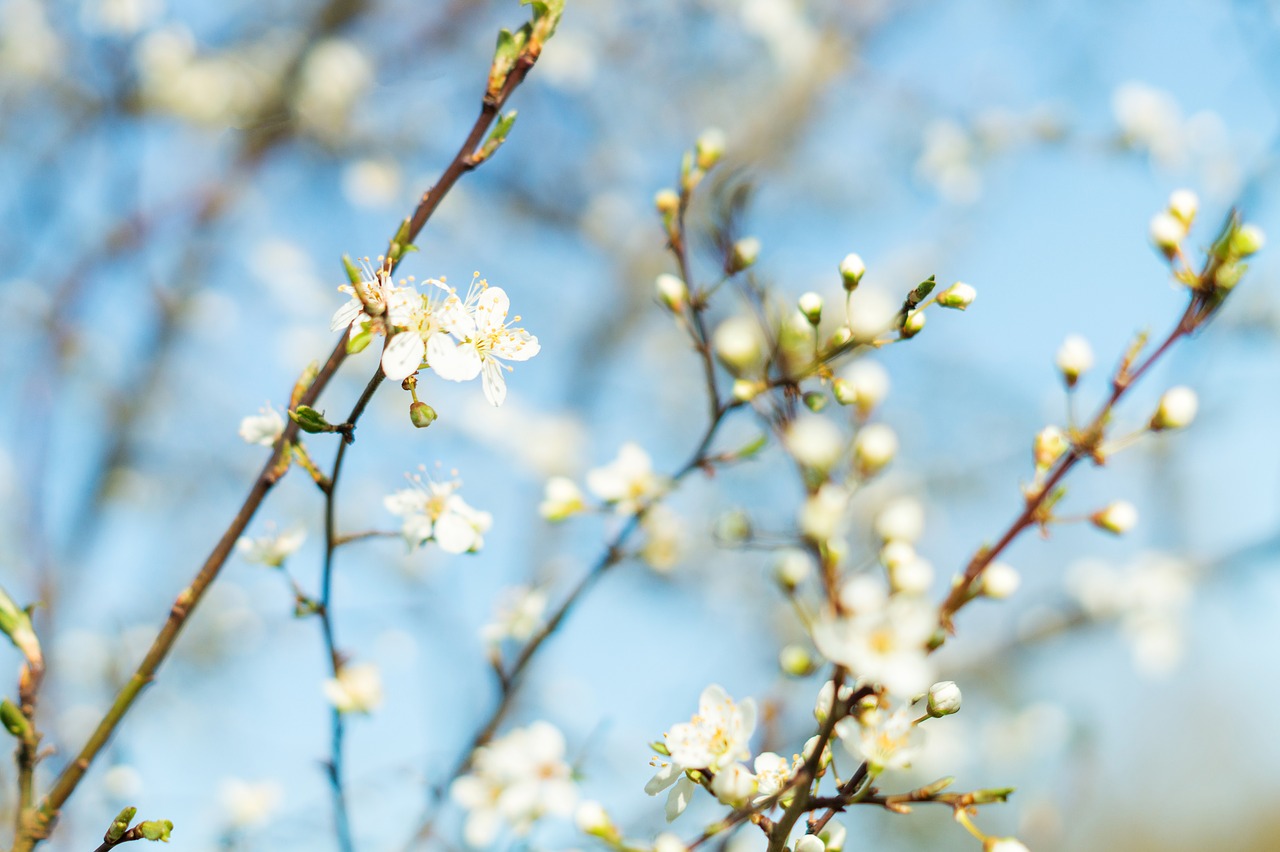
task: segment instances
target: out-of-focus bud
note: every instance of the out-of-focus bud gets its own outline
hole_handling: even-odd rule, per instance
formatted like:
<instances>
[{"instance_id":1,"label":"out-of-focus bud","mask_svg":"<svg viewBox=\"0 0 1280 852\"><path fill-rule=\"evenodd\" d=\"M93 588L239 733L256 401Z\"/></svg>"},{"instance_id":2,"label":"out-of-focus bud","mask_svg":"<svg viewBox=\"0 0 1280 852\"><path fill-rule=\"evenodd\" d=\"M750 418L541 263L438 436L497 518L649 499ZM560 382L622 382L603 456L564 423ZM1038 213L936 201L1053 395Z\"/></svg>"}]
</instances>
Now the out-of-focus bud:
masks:
<instances>
[{"instance_id":1,"label":"out-of-focus bud","mask_svg":"<svg viewBox=\"0 0 1280 852\"><path fill-rule=\"evenodd\" d=\"M798 308L812 325L818 325L821 320L821 316L824 304L822 297L818 293L810 291L801 295L798 300Z\"/></svg>"},{"instance_id":2,"label":"out-of-focus bud","mask_svg":"<svg viewBox=\"0 0 1280 852\"><path fill-rule=\"evenodd\" d=\"M859 430L854 442L854 458L859 474L864 477L873 475L885 467L895 457L898 447L898 440L893 430L887 425L876 423L865 426Z\"/></svg>"},{"instance_id":3,"label":"out-of-focus bud","mask_svg":"<svg viewBox=\"0 0 1280 852\"><path fill-rule=\"evenodd\" d=\"M1214 273L1213 285L1222 290L1231 290L1238 284L1247 268L1247 264L1231 261L1227 261L1218 266Z\"/></svg>"},{"instance_id":4,"label":"out-of-focus bud","mask_svg":"<svg viewBox=\"0 0 1280 852\"><path fill-rule=\"evenodd\" d=\"M952 681L944 681L933 684L929 689L927 703L927 712L930 717L938 718L958 712L961 708L962 696L958 685Z\"/></svg>"},{"instance_id":5,"label":"out-of-focus bud","mask_svg":"<svg viewBox=\"0 0 1280 852\"><path fill-rule=\"evenodd\" d=\"M826 846L819 836L810 834L800 837L794 845L794 852L826 852Z\"/></svg>"},{"instance_id":6,"label":"out-of-focus bud","mask_svg":"<svg viewBox=\"0 0 1280 852\"><path fill-rule=\"evenodd\" d=\"M1091 369L1094 363L1094 356L1090 345L1084 337L1072 334L1066 337L1057 352L1056 359L1056 364L1063 376L1068 388L1074 387L1081 375Z\"/></svg>"},{"instance_id":7,"label":"out-of-focus bud","mask_svg":"<svg viewBox=\"0 0 1280 852\"><path fill-rule=\"evenodd\" d=\"M719 162L724 153L726 142L725 134L719 128L709 128L702 133L695 142L695 158L697 167L705 171L710 169Z\"/></svg>"},{"instance_id":8,"label":"out-of-focus bud","mask_svg":"<svg viewBox=\"0 0 1280 852\"><path fill-rule=\"evenodd\" d=\"M1184 386L1177 386L1168 390L1162 395L1156 411L1150 420L1149 427L1152 431L1160 431L1168 429L1179 429L1188 426L1194 419L1198 411L1198 400L1194 391Z\"/></svg>"},{"instance_id":9,"label":"out-of-focus bud","mask_svg":"<svg viewBox=\"0 0 1280 852\"><path fill-rule=\"evenodd\" d=\"M741 807L757 792L757 779L746 767L739 763L734 763L717 771L711 783L711 791L721 803L734 807Z\"/></svg>"},{"instance_id":10,"label":"out-of-focus bud","mask_svg":"<svg viewBox=\"0 0 1280 852\"><path fill-rule=\"evenodd\" d=\"M809 497L799 511L799 525L802 532L813 541L825 542L834 536L844 518L848 506L849 494L845 489L833 483L824 483L817 492Z\"/></svg>"},{"instance_id":11,"label":"out-of-focus bud","mask_svg":"<svg viewBox=\"0 0 1280 852\"><path fill-rule=\"evenodd\" d=\"M753 399L766 388L762 382L743 379L737 379L733 382L732 389L732 394L735 400L743 402L748 402Z\"/></svg>"},{"instance_id":12,"label":"out-of-focus bud","mask_svg":"<svg viewBox=\"0 0 1280 852\"><path fill-rule=\"evenodd\" d=\"M840 262L839 269L846 291L852 291L857 287L866 271L865 265L861 257L855 253L850 253Z\"/></svg>"},{"instance_id":13,"label":"out-of-focus bud","mask_svg":"<svg viewBox=\"0 0 1280 852\"><path fill-rule=\"evenodd\" d=\"M1184 228L1189 229L1197 213L1199 204L1198 196L1193 191L1186 189L1179 189L1170 194L1168 205L1168 212L1183 224Z\"/></svg>"},{"instance_id":14,"label":"out-of-focus bud","mask_svg":"<svg viewBox=\"0 0 1280 852\"><path fill-rule=\"evenodd\" d=\"M21 711L13 702L6 698L0 701L0 723L10 734L19 739L25 739L30 733L30 724Z\"/></svg>"},{"instance_id":15,"label":"out-of-focus bud","mask_svg":"<svg viewBox=\"0 0 1280 852\"><path fill-rule=\"evenodd\" d=\"M540 505L539 510L542 517L551 522L559 522L584 509L584 496L581 490L573 480L563 476L554 476L548 480L545 487L544 498Z\"/></svg>"},{"instance_id":16,"label":"out-of-focus bud","mask_svg":"<svg viewBox=\"0 0 1280 852\"><path fill-rule=\"evenodd\" d=\"M1033 445L1033 453L1035 466L1038 471L1044 471L1053 466L1069 448L1070 442L1065 433L1056 426L1050 425L1041 430L1036 436Z\"/></svg>"},{"instance_id":17,"label":"out-of-focus bud","mask_svg":"<svg viewBox=\"0 0 1280 852\"><path fill-rule=\"evenodd\" d=\"M903 594L916 596L925 594L931 589L934 577L934 570L932 564L926 559L914 554L912 558L903 560L894 565L890 570L889 577L891 585L895 591Z\"/></svg>"},{"instance_id":18,"label":"out-of-focus bud","mask_svg":"<svg viewBox=\"0 0 1280 852\"><path fill-rule=\"evenodd\" d=\"M890 382L888 374L879 363L861 358L849 365L833 383L833 392L837 400L842 404L855 406L859 415L865 418L876 408L888 393Z\"/></svg>"},{"instance_id":19,"label":"out-of-focus bud","mask_svg":"<svg viewBox=\"0 0 1280 852\"><path fill-rule=\"evenodd\" d=\"M901 332L902 336L907 339L914 337L922 331L926 323L926 317L924 311L918 310L909 314L904 323Z\"/></svg>"},{"instance_id":20,"label":"out-of-focus bud","mask_svg":"<svg viewBox=\"0 0 1280 852\"><path fill-rule=\"evenodd\" d=\"M718 326L713 334L713 346L718 357L730 369L736 372L746 371L761 364L764 356L764 344L759 327L754 319L743 316L736 316L725 320Z\"/></svg>"},{"instance_id":21,"label":"out-of-focus bud","mask_svg":"<svg viewBox=\"0 0 1280 852\"><path fill-rule=\"evenodd\" d=\"M655 838L653 846L653 852L686 852L687 847L681 839L675 834L671 832L665 832L660 834Z\"/></svg>"},{"instance_id":22,"label":"out-of-focus bud","mask_svg":"<svg viewBox=\"0 0 1280 852\"><path fill-rule=\"evenodd\" d=\"M1136 507L1128 501L1116 501L1090 516L1092 523L1099 528L1117 535L1121 535L1127 532L1136 525L1138 518Z\"/></svg>"},{"instance_id":23,"label":"out-of-focus bud","mask_svg":"<svg viewBox=\"0 0 1280 852\"><path fill-rule=\"evenodd\" d=\"M1152 242L1167 258L1171 258L1179 252L1182 240L1187 236L1187 226L1171 212L1159 212L1150 220L1149 233Z\"/></svg>"},{"instance_id":24,"label":"out-of-focus bud","mask_svg":"<svg viewBox=\"0 0 1280 852\"><path fill-rule=\"evenodd\" d=\"M720 514L715 520L713 532L717 541L726 544L738 544L746 541L751 538L753 531L751 520L746 511L740 508L732 508Z\"/></svg>"},{"instance_id":25,"label":"out-of-focus bud","mask_svg":"<svg viewBox=\"0 0 1280 852\"><path fill-rule=\"evenodd\" d=\"M754 265L758 257L761 247L760 240L754 237L744 237L733 244L730 262L730 272L734 273L742 271Z\"/></svg>"},{"instance_id":26,"label":"out-of-focus bud","mask_svg":"<svg viewBox=\"0 0 1280 852\"><path fill-rule=\"evenodd\" d=\"M816 669L812 654L803 646L792 644L782 647L779 656L779 663L781 670L789 676L798 677L805 677Z\"/></svg>"},{"instance_id":27,"label":"out-of-focus bud","mask_svg":"<svg viewBox=\"0 0 1280 852\"><path fill-rule=\"evenodd\" d=\"M1231 242L1231 249L1239 258L1247 257L1260 251L1265 244L1265 234L1258 226L1251 224L1244 224L1236 231Z\"/></svg>"},{"instance_id":28,"label":"out-of-focus bud","mask_svg":"<svg viewBox=\"0 0 1280 852\"><path fill-rule=\"evenodd\" d=\"M785 589L789 591L793 590L812 574L813 568L813 559L807 552L797 549L788 549L780 554L774 570L775 577L780 585Z\"/></svg>"},{"instance_id":29,"label":"out-of-focus bud","mask_svg":"<svg viewBox=\"0 0 1280 852\"><path fill-rule=\"evenodd\" d=\"M301 405L288 412L290 418L305 432L315 434L335 431L335 427L327 421L322 413L307 405Z\"/></svg>"},{"instance_id":30,"label":"out-of-focus bud","mask_svg":"<svg viewBox=\"0 0 1280 852\"><path fill-rule=\"evenodd\" d=\"M918 500L908 496L901 496L893 499L886 503L876 516L873 523L873 527L878 536L885 541L900 541L913 543L919 539L923 532L924 520L924 508Z\"/></svg>"},{"instance_id":31,"label":"out-of-focus bud","mask_svg":"<svg viewBox=\"0 0 1280 852\"><path fill-rule=\"evenodd\" d=\"M838 427L827 418L814 415L805 415L796 418L789 426L784 437L784 445L798 463L807 468L824 473L830 470L839 460L844 450L845 440Z\"/></svg>"},{"instance_id":32,"label":"out-of-focus bud","mask_svg":"<svg viewBox=\"0 0 1280 852\"><path fill-rule=\"evenodd\" d=\"M410 413L411 421L416 428L424 428L429 426L439 418L436 411L429 405L420 401L414 401L410 407Z\"/></svg>"},{"instance_id":33,"label":"out-of-focus bud","mask_svg":"<svg viewBox=\"0 0 1280 852\"><path fill-rule=\"evenodd\" d=\"M827 852L843 852L845 841L846 843L847 832L842 824L834 821L828 823L826 827L819 835L824 840Z\"/></svg>"},{"instance_id":34,"label":"out-of-focus bud","mask_svg":"<svg viewBox=\"0 0 1280 852\"><path fill-rule=\"evenodd\" d=\"M1010 597L1019 588L1021 580L1019 573L1011 566L1002 562L993 562L983 571L980 582L980 593L994 599L1004 599Z\"/></svg>"},{"instance_id":35,"label":"out-of-focus bud","mask_svg":"<svg viewBox=\"0 0 1280 852\"><path fill-rule=\"evenodd\" d=\"M585 800L578 805L575 811L575 822L580 831L586 834L604 839L611 842L616 841L620 838L620 833L604 808L599 802L592 800Z\"/></svg>"},{"instance_id":36,"label":"out-of-focus bud","mask_svg":"<svg viewBox=\"0 0 1280 852\"><path fill-rule=\"evenodd\" d=\"M976 290L971 286L962 282L956 282L938 295L935 300L939 306L954 309L965 310L976 299Z\"/></svg>"},{"instance_id":37,"label":"out-of-focus bud","mask_svg":"<svg viewBox=\"0 0 1280 852\"><path fill-rule=\"evenodd\" d=\"M817 391L809 391L803 394L802 400L806 408L812 412L817 413L823 411L826 407L828 402L828 398L824 393Z\"/></svg>"},{"instance_id":38,"label":"out-of-focus bud","mask_svg":"<svg viewBox=\"0 0 1280 852\"><path fill-rule=\"evenodd\" d=\"M983 843L983 852L1029 852L1028 847L1013 837L987 837Z\"/></svg>"},{"instance_id":39,"label":"out-of-focus bud","mask_svg":"<svg viewBox=\"0 0 1280 852\"><path fill-rule=\"evenodd\" d=\"M677 314L682 313L688 302L689 292L687 285L682 279L669 273L663 273L658 275L655 281L655 289L660 302L671 311Z\"/></svg>"},{"instance_id":40,"label":"out-of-focus bud","mask_svg":"<svg viewBox=\"0 0 1280 852\"><path fill-rule=\"evenodd\" d=\"M882 547L879 555L880 563L891 572L895 571L898 567L916 559L917 554L913 545L904 541L890 540Z\"/></svg>"},{"instance_id":41,"label":"out-of-focus bud","mask_svg":"<svg viewBox=\"0 0 1280 852\"><path fill-rule=\"evenodd\" d=\"M678 211L680 200L679 194L673 188L663 188L656 193L654 197L654 204L656 209L664 216L672 216Z\"/></svg>"}]
</instances>

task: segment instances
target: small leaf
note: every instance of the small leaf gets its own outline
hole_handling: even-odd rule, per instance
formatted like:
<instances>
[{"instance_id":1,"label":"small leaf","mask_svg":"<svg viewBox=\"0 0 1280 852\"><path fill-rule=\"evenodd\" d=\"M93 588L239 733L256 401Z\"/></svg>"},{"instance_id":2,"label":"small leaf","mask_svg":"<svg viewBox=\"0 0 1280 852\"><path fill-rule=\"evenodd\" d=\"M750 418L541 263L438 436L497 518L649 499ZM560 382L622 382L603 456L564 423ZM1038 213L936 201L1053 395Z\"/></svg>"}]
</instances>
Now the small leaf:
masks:
<instances>
[{"instance_id":1,"label":"small leaf","mask_svg":"<svg viewBox=\"0 0 1280 852\"><path fill-rule=\"evenodd\" d=\"M113 821L104 836L104 841L112 844L117 843L128 829L130 823L136 814L138 808L130 806L123 809Z\"/></svg>"},{"instance_id":2,"label":"small leaf","mask_svg":"<svg viewBox=\"0 0 1280 852\"><path fill-rule=\"evenodd\" d=\"M173 828L172 822L168 820L143 821L137 827L143 838L150 841L156 841L169 842L170 838L170 834Z\"/></svg>"},{"instance_id":3,"label":"small leaf","mask_svg":"<svg viewBox=\"0 0 1280 852\"><path fill-rule=\"evenodd\" d=\"M344 254L342 260L345 272L351 284L354 285L358 283L362 280L362 272L351 260L348 256Z\"/></svg>"},{"instance_id":4,"label":"small leaf","mask_svg":"<svg viewBox=\"0 0 1280 852\"><path fill-rule=\"evenodd\" d=\"M336 427L327 421L322 413L309 406L303 405L288 411L290 417L303 431L314 434L331 432L336 431Z\"/></svg>"},{"instance_id":5,"label":"small leaf","mask_svg":"<svg viewBox=\"0 0 1280 852\"><path fill-rule=\"evenodd\" d=\"M16 738L24 739L30 734L30 724L19 708L6 697L0 704L0 721L6 730Z\"/></svg>"}]
</instances>

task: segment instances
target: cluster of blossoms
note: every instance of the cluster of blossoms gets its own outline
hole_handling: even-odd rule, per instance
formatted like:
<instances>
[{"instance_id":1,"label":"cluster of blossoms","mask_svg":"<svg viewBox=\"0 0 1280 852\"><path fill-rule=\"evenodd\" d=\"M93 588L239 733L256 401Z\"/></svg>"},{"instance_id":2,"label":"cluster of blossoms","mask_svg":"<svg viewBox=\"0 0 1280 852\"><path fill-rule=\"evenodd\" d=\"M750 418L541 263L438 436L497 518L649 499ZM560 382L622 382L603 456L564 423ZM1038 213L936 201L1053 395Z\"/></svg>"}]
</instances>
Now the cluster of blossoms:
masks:
<instances>
[{"instance_id":1,"label":"cluster of blossoms","mask_svg":"<svg viewBox=\"0 0 1280 852\"><path fill-rule=\"evenodd\" d=\"M475 751L470 772L454 781L450 789L451 798L468 812L464 829L465 841L474 848L490 848L505 825L520 835L527 834L536 821L547 815L568 816L573 813L578 797L578 791L572 779L571 768L565 760L565 741L559 730L548 722L538 721L524 728L515 729Z\"/></svg>"},{"instance_id":2,"label":"cluster of blossoms","mask_svg":"<svg viewBox=\"0 0 1280 852\"><path fill-rule=\"evenodd\" d=\"M628 442L621 447L617 456L612 462L588 472L586 478L587 489L604 504L612 507L618 515L632 515L651 506L652 502L670 490L670 479L655 472L649 455L637 444ZM571 479L558 475L548 480L539 513L549 521L560 521L587 508L585 497L579 486Z\"/></svg>"},{"instance_id":3,"label":"cluster of blossoms","mask_svg":"<svg viewBox=\"0 0 1280 852\"><path fill-rule=\"evenodd\" d=\"M461 486L461 481L457 479L441 482L416 475L410 478L410 487L399 490L383 499L388 511L403 518L401 533L411 549L432 540L444 551L455 554L479 551L483 545L483 535L492 526L492 516L467 504L457 492Z\"/></svg>"},{"instance_id":4,"label":"cluster of blossoms","mask_svg":"<svg viewBox=\"0 0 1280 852\"><path fill-rule=\"evenodd\" d=\"M366 262L360 282L340 287L352 297L333 314L331 330L350 329L349 351L360 351L378 334L388 338L381 357L382 370L389 380L402 380L427 367L442 379L461 382L481 376L485 397L493 406L500 406L507 395L503 371L512 369L504 361L526 361L541 351L537 338L522 328L511 326L521 318L508 319L510 301L504 290L474 276L466 294L461 296L442 279L430 279L425 283L432 288L428 295L420 294L410 281L394 284L382 266L373 271Z\"/></svg>"}]
</instances>

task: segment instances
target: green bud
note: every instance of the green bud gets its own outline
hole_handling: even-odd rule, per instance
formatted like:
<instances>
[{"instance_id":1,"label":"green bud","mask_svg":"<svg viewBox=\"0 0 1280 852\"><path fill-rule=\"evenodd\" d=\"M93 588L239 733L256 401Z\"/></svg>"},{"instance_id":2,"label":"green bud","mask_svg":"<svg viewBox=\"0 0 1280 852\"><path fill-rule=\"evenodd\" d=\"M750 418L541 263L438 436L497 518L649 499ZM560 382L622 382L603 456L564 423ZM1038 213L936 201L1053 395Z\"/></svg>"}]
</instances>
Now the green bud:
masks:
<instances>
[{"instance_id":1,"label":"green bud","mask_svg":"<svg viewBox=\"0 0 1280 852\"><path fill-rule=\"evenodd\" d=\"M356 335L349 337L346 346L347 354L356 354L364 350L369 345L373 338L374 334L369 323L365 323L362 328Z\"/></svg>"},{"instance_id":2,"label":"green bud","mask_svg":"<svg viewBox=\"0 0 1280 852\"><path fill-rule=\"evenodd\" d=\"M414 426L418 428L425 428L431 425L438 417L436 411L429 405L420 401L416 401L411 404L409 411L411 420Z\"/></svg>"},{"instance_id":3,"label":"green bud","mask_svg":"<svg viewBox=\"0 0 1280 852\"><path fill-rule=\"evenodd\" d=\"M732 248L731 265L731 272L740 272L754 265L759 255L761 244L758 238L752 237L745 237L735 242Z\"/></svg>"},{"instance_id":4,"label":"green bud","mask_svg":"<svg viewBox=\"0 0 1280 852\"><path fill-rule=\"evenodd\" d=\"M124 834L128 829L130 824L137 812L137 808L131 806L123 809L112 822L104 836L104 841L114 844L119 841Z\"/></svg>"},{"instance_id":5,"label":"green bud","mask_svg":"<svg viewBox=\"0 0 1280 852\"><path fill-rule=\"evenodd\" d=\"M306 405L302 405L289 411L289 416L303 431L314 434L331 432L336 430L334 426L326 420L322 413Z\"/></svg>"},{"instance_id":6,"label":"green bud","mask_svg":"<svg viewBox=\"0 0 1280 852\"><path fill-rule=\"evenodd\" d=\"M10 734L19 739L24 739L30 734L30 724L19 708L6 697L0 704L0 722Z\"/></svg>"},{"instance_id":7,"label":"green bud","mask_svg":"<svg viewBox=\"0 0 1280 852\"><path fill-rule=\"evenodd\" d=\"M353 286L359 283L362 279L362 273L359 267L354 264L349 256L344 254L342 258L344 269L349 281Z\"/></svg>"},{"instance_id":8,"label":"green bud","mask_svg":"<svg viewBox=\"0 0 1280 852\"><path fill-rule=\"evenodd\" d=\"M38 666L43 664L42 652L28 612L18 607L5 590L0 586L0 629L22 653L29 662Z\"/></svg>"},{"instance_id":9,"label":"green bud","mask_svg":"<svg viewBox=\"0 0 1280 852\"><path fill-rule=\"evenodd\" d=\"M1240 257L1246 257L1259 252L1265 243L1265 236L1263 231L1255 225L1245 224L1236 229L1232 236L1230 246L1233 253Z\"/></svg>"},{"instance_id":10,"label":"green bud","mask_svg":"<svg viewBox=\"0 0 1280 852\"><path fill-rule=\"evenodd\" d=\"M817 391L805 392L803 399L804 403L808 409L816 413L821 411L826 407L828 399L825 394Z\"/></svg>"},{"instance_id":11,"label":"green bud","mask_svg":"<svg viewBox=\"0 0 1280 852\"><path fill-rule=\"evenodd\" d=\"M930 797L935 796L954 783L955 779L952 775L940 779L925 786L919 789L924 796Z\"/></svg>"},{"instance_id":12,"label":"green bud","mask_svg":"<svg viewBox=\"0 0 1280 852\"><path fill-rule=\"evenodd\" d=\"M150 841L156 841L169 842L170 838L170 834L173 828L172 822L168 820L156 820L154 821L146 821L139 823L137 827L143 838Z\"/></svg>"},{"instance_id":13,"label":"green bud","mask_svg":"<svg viewBox=\"0 0 1280 852\"><path fill-rule=\"evenodd\" d=\"M980 805L1007 801L1007 799L1016 789L1012 787L1006 788L996 788L974 791L971 795L973 804Z\"/></svg>"},{"instance_id":14,"label":"green bud","mask_svg":"<svg viewBox=\"0 0 1280 852\"><path fill-rule=\"evenodd\" d=\"M1247 270L1248 264L1237 262L1227 262L1218 267L1214 274L1214 285L1222 290L1229 290L1235 287Z\"/></svg>"}]
</instances>

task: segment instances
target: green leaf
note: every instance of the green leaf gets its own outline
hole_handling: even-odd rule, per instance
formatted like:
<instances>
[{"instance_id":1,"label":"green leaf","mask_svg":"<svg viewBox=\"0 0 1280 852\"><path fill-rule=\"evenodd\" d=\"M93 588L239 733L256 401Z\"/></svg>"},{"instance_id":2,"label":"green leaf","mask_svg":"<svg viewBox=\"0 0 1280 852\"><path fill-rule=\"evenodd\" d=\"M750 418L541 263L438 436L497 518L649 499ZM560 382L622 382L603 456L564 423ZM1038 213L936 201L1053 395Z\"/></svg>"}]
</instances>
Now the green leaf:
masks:
<instances>
[{"instance_id":1,"label":"green leaf","mask_svg":"<svg viewBox=\"0 0 1280 852\"><path fill-rule=\"evenodd\" d=\"M349 256L344 254L342 260L345 272L351 284L354 285L358 283L362 280L362 270L352 262Z\"/></svg>"},{"instance_id":2,"label":"green leaf","mask_svg":"<svg viewBox=\"0 0 1280 852\"><path fill-rule=\"evenodd\" d=\"M349 338L346 347L348 354L356 354L367 348L374 336L374 334L368 322L362 326L362 330L355 335Z\"/></svg>"},{"instance_id":3,"label":"green leaf","mask_svg":"<svg viewBox=\"0 0 1280 852\"><path fill-rule=\"evenodd\" d=\"M0 586L0 629L23 654L28 661L40 663L42 659L41 649L28 612L18 607L5 590Z\"/></svg>"}]
</instances>

